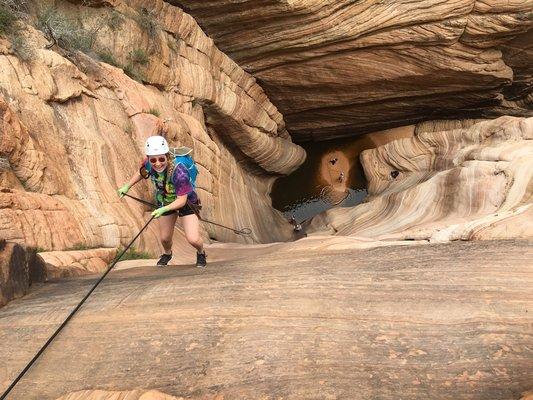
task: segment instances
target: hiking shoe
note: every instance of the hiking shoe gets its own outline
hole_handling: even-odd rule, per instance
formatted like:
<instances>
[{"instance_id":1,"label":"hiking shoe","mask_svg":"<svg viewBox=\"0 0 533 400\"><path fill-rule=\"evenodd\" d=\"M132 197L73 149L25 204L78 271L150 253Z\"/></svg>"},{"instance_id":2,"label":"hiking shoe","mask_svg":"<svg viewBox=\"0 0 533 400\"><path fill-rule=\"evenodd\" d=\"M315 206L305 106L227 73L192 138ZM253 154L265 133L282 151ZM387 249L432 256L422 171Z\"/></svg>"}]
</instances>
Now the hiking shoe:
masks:
<instances>
[{"instance_id":1,"label":"hiking shoe","mask_svg":"<svg viewBox=\"0 0 533 400\"><path fill-rule=\"evenodd\" d=\"M206 260L207 256L205 252L201 253L197 253L197 256L196 267L202 268L206 267L207 262Z\"/></svg>"},{"instance_id":2,"label":"hiking shoe","mask_svg":"<svg viewBox=\"0 0 533 400\"><path fill-rule=\"evenodd\" d=\"M157 263L157 266L162 267L166 266L168 263L172 258L172 251L171 254L165 254L161 255L161 256Z\"/></svg>"}]
</instances>

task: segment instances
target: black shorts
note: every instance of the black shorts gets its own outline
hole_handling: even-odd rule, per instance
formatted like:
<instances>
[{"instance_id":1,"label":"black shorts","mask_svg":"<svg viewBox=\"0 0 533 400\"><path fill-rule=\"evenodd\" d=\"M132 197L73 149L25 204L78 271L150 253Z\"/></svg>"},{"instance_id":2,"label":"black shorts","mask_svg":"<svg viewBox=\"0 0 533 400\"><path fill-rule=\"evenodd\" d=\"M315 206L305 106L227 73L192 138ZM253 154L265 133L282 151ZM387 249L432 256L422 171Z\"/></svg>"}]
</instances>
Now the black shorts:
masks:
<instances>
[{"instance_id":1,"label":"black shorts","mask_svg":"<svg viewBox=\"0 0 533 400\"><path fill-rule=\"evenodd\" d=\"M164 215L162 216L171 215L177 213L179 217L183 217L189 215L195 214L195 212L191 206L187 202L183 207L177 210L175 210L169 211L161 215ZM195 204L194 206L198 209L202 207L200 206Z\"/></svg>"}]
</instances>

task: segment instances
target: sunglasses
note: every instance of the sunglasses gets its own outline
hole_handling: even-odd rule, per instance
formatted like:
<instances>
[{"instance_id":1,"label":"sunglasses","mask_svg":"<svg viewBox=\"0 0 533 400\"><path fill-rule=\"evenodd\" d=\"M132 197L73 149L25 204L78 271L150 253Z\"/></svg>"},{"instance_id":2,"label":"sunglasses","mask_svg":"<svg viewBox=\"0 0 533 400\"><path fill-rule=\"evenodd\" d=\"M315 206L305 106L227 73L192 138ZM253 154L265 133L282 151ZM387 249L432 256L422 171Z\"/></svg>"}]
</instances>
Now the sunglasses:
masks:
<instances>
[{"instance_id":1,"label":"sunglasses","mask_svg":"<svg viewBox=\"0 0 533 400\"><path fill-rule=\"evenodd\" d=\"M161 157L155 157L149 158L150 163L153 164L154 164L159 161L161 163L163 163L167 161L166 155Z\"/></svg>"}]
</instances>

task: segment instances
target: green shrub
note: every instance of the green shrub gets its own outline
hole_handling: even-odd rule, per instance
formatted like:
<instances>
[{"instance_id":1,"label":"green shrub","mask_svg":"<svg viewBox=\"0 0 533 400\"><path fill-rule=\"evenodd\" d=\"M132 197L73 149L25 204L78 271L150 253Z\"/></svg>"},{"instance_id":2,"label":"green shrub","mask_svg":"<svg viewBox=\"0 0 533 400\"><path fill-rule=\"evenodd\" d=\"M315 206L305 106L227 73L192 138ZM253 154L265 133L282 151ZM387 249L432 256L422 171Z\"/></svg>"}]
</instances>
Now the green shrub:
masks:
<instances>
[{"instance_id":1,"label":"green shrub","mask_svg":"<svg viewBox=\"0 0 533 400\"><path fill-rule=\"evenodd\" d=\"M44 32L47 38L52 44L56 43L61 47L67 50L79 50L85 53L89 53L93 47L99 27L95 27L95 29L89 30L82 28L74 21L69 19L65 16L55 7L49 7L39 14L37 22L37 27Z\"/></svg>"},{"instance_id":2,"label":"green shrub","mask_svg":"<svg viewBox=\"0 0 533 400\"><path fill-rule=\"evenodd\" d=\"M146 32L150 38L154 39L157 35L159 27L154 17L154 12L150 11L145 8L142 8L139 13L134 15L133 18L142 30Z\"/></svg>"},{"instance_id":3,"label":"green shrub","mask_svg":"<svg viewBox=\"0 0 533 400\"><path fill-rule=\"evenodd\" d=\"M150 109L146 111L146 113L154 115L157 117L160 117L160 111L155 108L150 108Z\"/></svg>"},{"instance_id":4,"label":"green shrub","mask_svg":"<svg viewBox=\"0 0 533 400\"><path fill-rule=\"evenodd\" d=\"M169 40L167 42L168 46L171 50L175 52L179 52L179 49L178 40L176 40L173 36L169 36Z\"/></svg>"},{"instance_id":5,"label":"green shrub","mask_svg":"<svg viewBox=\"0 0 533 400\"><path fill-rule=\"evenodd\" d=\"M28 13L29 11L29 5L28 5L31 0L0 0L0 8L6 8L10 10L18 17L22 17Z\"/></svg>"},{"instance_id":6,"label":"green shrub","mask_svg":"<svg viewBox=\"0 0 533 400\"><path fill-rule=\"evenodd\" d=\"M72 246L68 248L67 248L63 251L76 251L87 250L96 248L98 247L91 247L86 245L82 243L77 243Z\"/></svg>"},{"instance_id":7,"label":"green shrub","mask_svg":"<svg viewBox=\"0 0 533 400\"><path fill-rule=\"evenodd\" d=\"M0 35L4 35L8 33L9 33L15 22L17 18L16 17L14 13L9 8L2 5L0 5Z\"/></svg>"},{"instance_id":8,"label":"green shrub","mask_svg":"<svg viewBox=\"0 0 533 400\"><path fill-rule=\"evenodd\" d=\"M143 82L144 78L144 74L134 65L130 62L123 67L124 72L131 78L141 83Z\"/></svg>"},{"instance_id":9,"label":"green shrub","mask_svg":"<svg viewBox=\"0 0 533 400\"><path fill-rule=\"evenodd\" d=\"M124 254L120 259L122 261L127 260L146 259L150 259L154 258L153 256L146 252L138 251L134 247L130 247ZM117 257L121 254L124 249L118 249L117 256Z\"/></svg>"},{"instance_id":10,"label":"green shrub","mask_svg":"<svg viewBox=\"0 0 533 400\"><path fill-rule=\"evenodd\" d=\"M119 62L115 59L113 54L107 50L103 50L98 52L97 51L97 55L100 60L110 65L121 68L121 66Z\"/></svg>"},{"instance_id":11,"label":"green shrub","mask_svg":"<svg viewBox=\"0 0 533 400\"><path fill-rule=\"evenodd\" d=\"M23 24L17 24L17 21L22 18L27 18L27 5L26 0L0 0L0 35L5 35L11 42L11 46L14 54L20 59L25 62L29 62L35 58L35 53L32 47L27 42L21 32L23 29Z\"/></svg>"},{"instance_id":12,"label":"green shrub","mask_svg":"<svg viewBox=\"0 0 533 400\"><path fill-rule=\"evenodd\" d=\"M129 52L128 58L133 65L144 65L148 64L149 60L148 56L144 50L138 48L133 50Z\"/></svg>"},{"instance_id":13,"label":"green shrub","mask_svg":"<svg viewBox=\"0 0 533 400\"><path fill-rule=\"evenodd\" d=\"M106 22L110 29L114 31L117 31L121 29L123 24L124 24L124 18L120 13L115 10L112 10L108 17Z\"/></svg>"},{"instance_id":14,"label":"green shrub","mask_svg":"<svg viewBox=\"0 0 533 400\"><path fill-rule=\"evenodd\" d=\"M18 34L15 34L12 39L12 48L15 55L20 59L25 62L30 62L35 59L35 51L26 40L24 37Z\"/></svg>"},{"instance_id":15,"label":"green shrub","mask_svg":"<svg viewBox=\"0 0 533 400\"><path fill-rule=\"evenodd\" d=\"M128 54L128 58L129 62L123 67L124 72L130 77L135 80L142 83L145 77L143 72L141 71L141 67L149 63L149 59L145 51L141 49L134 49Z\"/></svg>"}]
</instances>

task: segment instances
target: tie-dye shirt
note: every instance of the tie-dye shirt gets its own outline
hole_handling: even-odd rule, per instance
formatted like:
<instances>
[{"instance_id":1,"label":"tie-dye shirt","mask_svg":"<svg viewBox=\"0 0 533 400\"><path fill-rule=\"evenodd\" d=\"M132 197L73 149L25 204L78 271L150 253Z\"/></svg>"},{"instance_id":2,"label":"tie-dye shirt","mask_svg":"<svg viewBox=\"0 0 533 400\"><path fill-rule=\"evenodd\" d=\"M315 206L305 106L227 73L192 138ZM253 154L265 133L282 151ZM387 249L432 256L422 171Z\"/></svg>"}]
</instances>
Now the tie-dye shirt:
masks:
<instances>
[{"instance_id":1,"label":"tie-dye shirt","mask_svg":"<svg viewBox=\"0 0 533 400\"><path fill-rule=\"evenodd\" d=\"M167 169L160 173L149 167L149 162L146 158L142 164L141 168L143 168L147 171L149 171L149 175L155 187L155 196L158 206L164 206L169 204L176 200L177 196L188 195L187 201L195 204L198 202L198 198L190 181L189 174L187 167L180 163L177 164L170 179L167 179Z\"/></svg>"}]
</instances>

